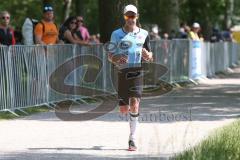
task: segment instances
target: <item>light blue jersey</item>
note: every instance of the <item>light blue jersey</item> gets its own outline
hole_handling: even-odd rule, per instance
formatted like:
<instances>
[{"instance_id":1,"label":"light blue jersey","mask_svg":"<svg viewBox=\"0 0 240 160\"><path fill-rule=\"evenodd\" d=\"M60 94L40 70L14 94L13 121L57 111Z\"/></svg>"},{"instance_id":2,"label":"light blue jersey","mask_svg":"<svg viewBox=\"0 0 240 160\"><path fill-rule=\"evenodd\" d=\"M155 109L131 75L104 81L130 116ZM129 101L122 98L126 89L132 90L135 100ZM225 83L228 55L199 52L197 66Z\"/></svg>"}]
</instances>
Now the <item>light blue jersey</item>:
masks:
<instances>
[{"instance_id":1,"label":"light blue jersey","mask_svg":"<svg viewBox=\"0 0 240 160\"><path fill-rule=\"evenodd\" d=\"M113 55L116 54L123 54L127 55L128 59L128 64L137 64L141 63L142 53L142 48L144 48L150 51L150 48L148 35L148 31L145 30L140 28L137 31L133 32L126 33L122 28L119 28L112 33L110 42L116 46L112 53Z\"/></svg>"}]
</instances>

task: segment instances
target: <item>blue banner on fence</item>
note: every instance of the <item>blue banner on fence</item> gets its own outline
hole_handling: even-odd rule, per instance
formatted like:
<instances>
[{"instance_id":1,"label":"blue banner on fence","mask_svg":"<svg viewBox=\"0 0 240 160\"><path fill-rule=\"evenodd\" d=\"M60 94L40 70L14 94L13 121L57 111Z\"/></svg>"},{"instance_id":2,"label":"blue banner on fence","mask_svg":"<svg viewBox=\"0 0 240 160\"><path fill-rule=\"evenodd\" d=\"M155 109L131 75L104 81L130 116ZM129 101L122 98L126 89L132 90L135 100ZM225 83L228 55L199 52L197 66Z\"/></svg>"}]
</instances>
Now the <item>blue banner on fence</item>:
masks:
<instances>
[{"instance_id":1,"label":"blue banner on fence","mask_svg":"<svg viewBox=\"0 0 240 160\"><path fill-rule=\"evenodd\" d=\"M201 42L199 41L192 41L192 45L190 57L190 79L197 79L201 77L202 75L202 68L201 70L202 66L201 65L202 61L202 57L201 53L202 55L201 48Z\"/></svg>"}]
</instances>

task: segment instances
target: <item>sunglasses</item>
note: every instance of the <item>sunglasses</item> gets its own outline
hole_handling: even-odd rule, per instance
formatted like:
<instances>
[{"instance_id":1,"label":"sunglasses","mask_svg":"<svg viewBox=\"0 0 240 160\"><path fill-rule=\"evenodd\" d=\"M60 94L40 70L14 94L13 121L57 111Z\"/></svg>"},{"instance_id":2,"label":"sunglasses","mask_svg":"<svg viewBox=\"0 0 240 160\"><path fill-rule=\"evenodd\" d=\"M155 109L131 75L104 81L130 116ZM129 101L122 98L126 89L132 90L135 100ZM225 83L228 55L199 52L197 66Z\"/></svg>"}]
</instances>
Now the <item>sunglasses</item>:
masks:
<instances>
[{"instance_id":1,"label":"sunglasses","mask_svg":"<svg viewBox=\"0 0 240 160\"><path fill-rule=\"evenodd\" d=\"M44 7L44 11L53 11L53 8L51 7L46 7L48 6Z\"/></svg>"},{"instance_id":2,"label":"sunglasses","mask_svg":"<svg viewBox=\"0 0 240 160\"><path fill-rule=\"evenodd\" d=\"M8 20L11 18L8 16L4 16L0 18L4 19L3 20L7 19Z\"/></svg>"},{"instance_id":3,"label":"sunglasses","mask_svg":"<svg viewBox=\"0 0 240 160\"><path fill-rule=\"evenodd\" d=\"M137 15L133 15L129 16L128 15L124 15L124 19L126 20L130 19L134 19L137 18Z\"/></svg>"},{"instance_id":4,"label":"sunglasses","mask_svg":"<svg viewBox=\"0 0 240 160\"><path fill-rule=\"evenodd\" d=\"M77 24L77 22L76 21L72 21L71 24Z\"/></svg>"},{"instance_id":5,"label":"sunglasses","mask_svg":"<svg viewBox=\"0 0 240 160\"><path fill-rule=\"evenodd\" d=\"M77 22L82 22L83 23L85 21L81 20L77 20Z\"/></svg>"}]
</instances>

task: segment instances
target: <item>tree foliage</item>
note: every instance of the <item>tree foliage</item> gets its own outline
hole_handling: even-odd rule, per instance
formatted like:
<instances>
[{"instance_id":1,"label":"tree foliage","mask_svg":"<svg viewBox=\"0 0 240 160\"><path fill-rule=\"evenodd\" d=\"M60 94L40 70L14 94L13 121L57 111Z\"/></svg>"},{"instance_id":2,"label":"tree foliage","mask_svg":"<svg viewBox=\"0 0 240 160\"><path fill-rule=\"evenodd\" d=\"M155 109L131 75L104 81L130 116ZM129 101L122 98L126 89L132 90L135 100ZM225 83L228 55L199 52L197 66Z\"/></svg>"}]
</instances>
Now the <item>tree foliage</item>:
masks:
<instances>
[{"instance_id":1,"label":"tree foliage","mask_svg":"<svg viewBox=\"0 0 240 160\"><path fill-rule=\"evenodd\" d=\"M145 24L158 24L158 25L164 33L165 32L171 32L171 30L176 30L179 26L179 2L181 1L177 0L150 0L152 1L139 0L139 4L141 17L141 21Z\"/></svg>"},{"instance_id":2,"label":"tree foliage","mask_svg":"<svg viewBox=\"0 0 240 160\"><path fill-rule=\"evenodd\" d=\"M124 6L128 4L132 4L137 5L137 0L99 0L99 21L101 37L101 41L104 42L109 41L110 36L112 31L119 27L123 25L123 18L122 18Z\"/></svg>"},{"instance_id":3,"label":"tree foliage","mask_svg":"<svg viewBox=\"0 0 240 160\"><path fill-rule=\"evenodd\" d=\"M240 0L172 0L9 0L7 1L1 1L0 10L8 10L11 14L11 21L12 25L18 28L22 27L23 22L26 17L41 19L42 15L42 7L44 3L49 3L53 5L55 12L55 17L56 23L61 24L63 21L65 16L74 15L84 15L85 24L89 29L91 33L96 33L101 32L104 40L105 39L109 38L110 33L117 27L119 27L122 23L122 12L123 6L130 3L138 5L140 16L140 21L143 26L147 24L158 24L162 30L162 32L169 32L172 30L177 30L180 22L186 22L190 25L195 21L201 24L205 36L209 35L212 27L217 27L220 29L225 29L240 22ZM66 2L68 2L68 9L66 9Z\"/></svg>"}]
</instances>

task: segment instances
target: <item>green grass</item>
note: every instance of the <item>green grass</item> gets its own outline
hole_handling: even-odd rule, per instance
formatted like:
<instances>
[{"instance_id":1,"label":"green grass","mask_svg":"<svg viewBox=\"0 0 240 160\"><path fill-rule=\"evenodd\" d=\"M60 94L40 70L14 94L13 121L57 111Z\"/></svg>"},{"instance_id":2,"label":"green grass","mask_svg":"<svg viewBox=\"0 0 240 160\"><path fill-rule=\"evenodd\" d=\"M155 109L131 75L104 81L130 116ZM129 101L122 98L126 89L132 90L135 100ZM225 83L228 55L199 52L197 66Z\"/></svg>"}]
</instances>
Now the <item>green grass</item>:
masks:
<instances>
[{"instance_id":1,"label":"green grass","mask_svg":"<svg viewBox=\"0 0 240 160\"><path fill-rule=\"evenodd\" d=\"M17 117L11 113L7 111L3 111L1 112L0 113L0 120L7 119L13 119Z\"/></svg>"},{"instance_id":2,"label":"green grass","mask_svg":"<svg viewBox=\"0 0 240 160\"><path fill-rule=\"evenodd\" d=\"M18 116L19 114L19 117L7 111L4 111L0 112L0 120L14 119L17 118L26 116L34 114L43 112L47 112L51 110L49 107L45 106L39 106L35 107L23 108L22 110L26 112L29 115L27 115L24 113L18 110L14 110L14 111Z\"/></svg>"},{"instance_id":3,"label":"green grass","mask_svg":"<svg viewBox=\"0 0 240 160\"><path fill-rule=\"evenodd\" d=\"M23 110L29 114L34 114L42 112L47 112L51 110L49 107L45 106L40 106L38 107L31 107L23 109Z\"/></svg>"},{"instance_id":4,"label":"green grass","mask_svg":"<svg viewBox=\"0 0 240 160\"><path fill-rule=\"evenodd\" d=\"M24 113L18 110L14 110L14 112L18 115L20 116L17 116L7 111L0 111L0 120L16 119L17 118L27 116L34 114L43 112L47 112L51 110L49 107L45 106L37 106L33 107L23 108L21 110L25 111L27 114L27 115ZM95 103L99 102L98 101L97 99L92 98L88 97L90 98L84 98L82 99L86 101L86 102L90 104Z\"/></svg>"},{"instance_id":5,"label":"green grass","mask_svg":"<svg viewBox=\"0 0 240 160\"><path fill-rule=\"evenodd\" d=\"M215 133L211 135L205 140L195 147L180 154L173 158L175 160L240 160L240 122L239 120L231 124L220 129L217 129Z\"/></svg>"}]
</instances>

